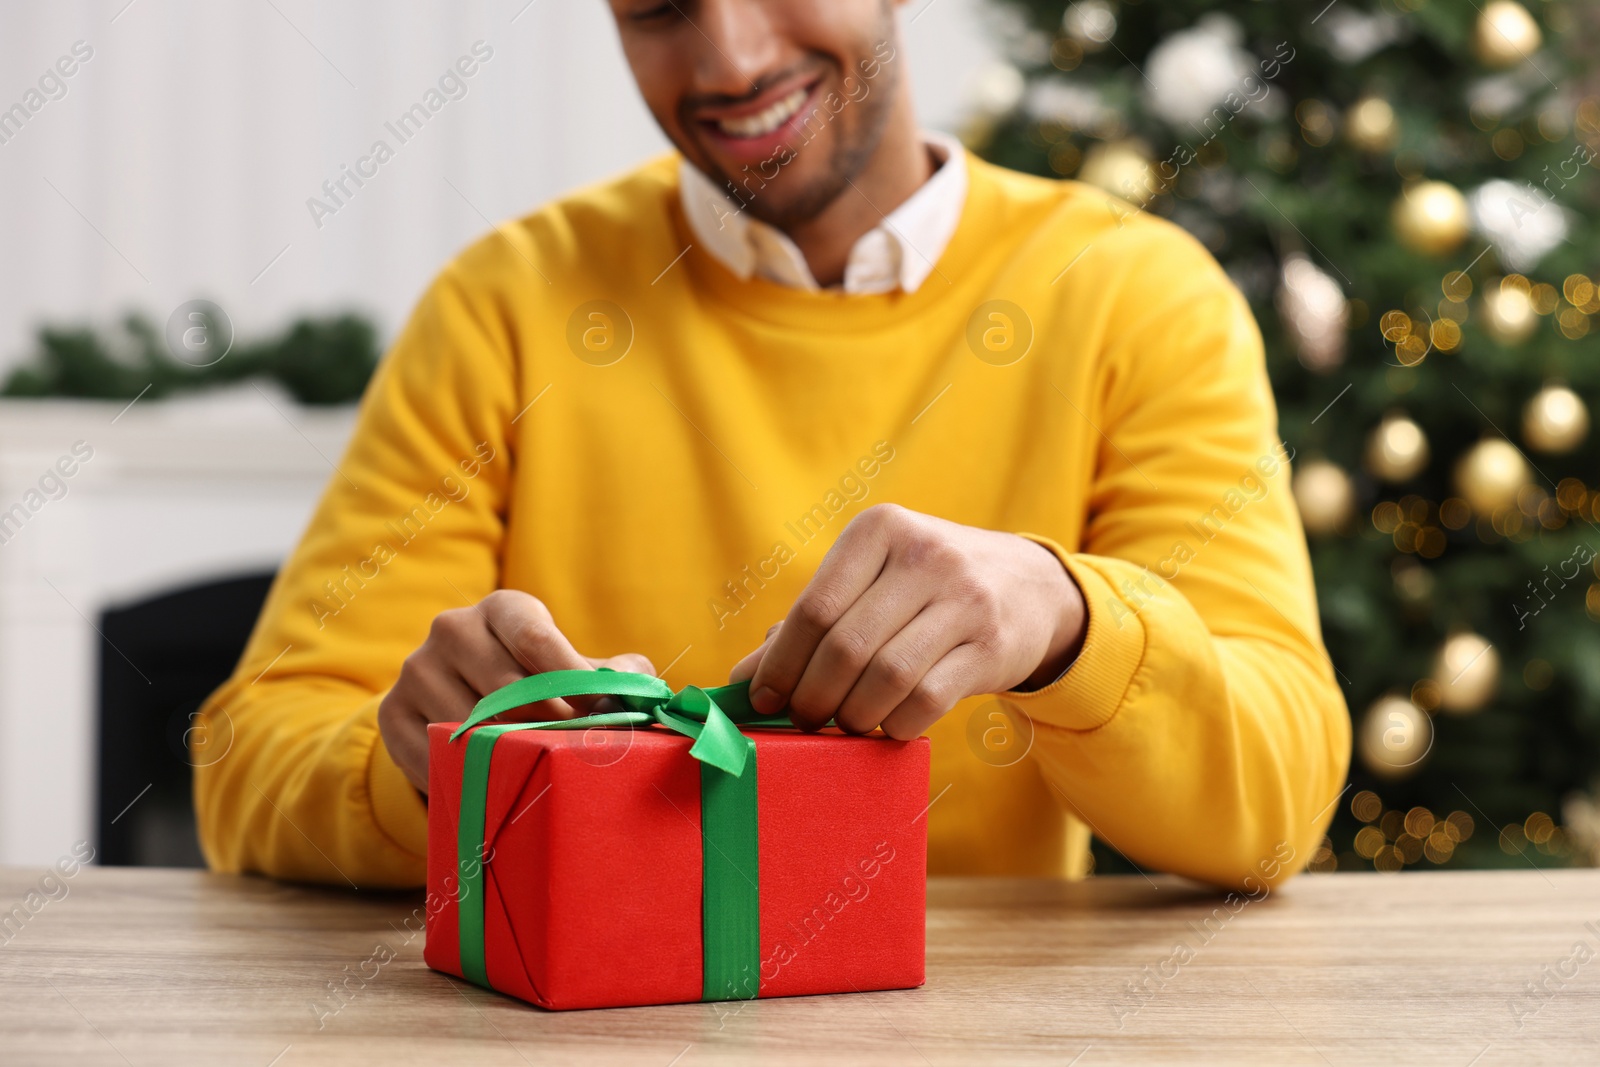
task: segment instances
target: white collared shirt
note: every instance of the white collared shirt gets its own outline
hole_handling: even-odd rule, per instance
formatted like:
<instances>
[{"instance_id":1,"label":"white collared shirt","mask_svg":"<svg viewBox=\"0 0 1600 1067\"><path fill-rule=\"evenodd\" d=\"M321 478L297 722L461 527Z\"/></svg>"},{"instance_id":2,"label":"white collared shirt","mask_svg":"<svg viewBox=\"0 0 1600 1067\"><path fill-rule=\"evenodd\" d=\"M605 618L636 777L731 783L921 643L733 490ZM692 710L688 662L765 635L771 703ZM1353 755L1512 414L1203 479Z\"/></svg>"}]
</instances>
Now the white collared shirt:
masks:
<instances>
[{"instance_id":1,"label":"white collared shirt","mask_svg":"<svg viewBox=\"0 0 1600 1067\"><path fill-rule=\"evenodd\" d=\"M859 238L850 251L841 288L848 294L914 292L929 277L958 225L967 195L967 173L964 149L958 140L941 133L927 133L923 137L940 165L931 177L877 226ZM799 247L782 231L757 219L685 159L680 165L680 197L685 214L699 244L740 279L756 276L781 285L808 290L820 289Z\"/></svg>"}]
</instances>

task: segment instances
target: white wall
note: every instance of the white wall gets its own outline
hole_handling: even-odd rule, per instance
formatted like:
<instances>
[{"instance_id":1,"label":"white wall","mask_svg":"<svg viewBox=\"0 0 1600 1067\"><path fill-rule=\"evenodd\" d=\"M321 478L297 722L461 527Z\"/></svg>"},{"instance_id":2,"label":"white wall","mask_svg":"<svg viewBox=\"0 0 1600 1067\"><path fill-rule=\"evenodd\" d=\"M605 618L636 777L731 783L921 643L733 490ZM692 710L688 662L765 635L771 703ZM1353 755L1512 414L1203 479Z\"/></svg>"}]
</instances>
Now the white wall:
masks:
<instances>
[{"instance_id":1,"label":"white wall","mask_svg":"<svg viewBox=\"0 0 1600 1067\"><path fill-rule=\"evenodd\" d=\"M248 337L309 310L356 307L377 317L387 337L440 263L495 219L520 214L548 197L626 168L666 147L628 77L603 0L343 0L333 3L310 0L10 0L0 7L0 109L10 108L78 40L94 52L68 80L66 96L48 102L0 150L0 373L28 353L32 332L41 321L111 321L126 310L146 310L160 325L176 305L198 295L218 301ZM985 0L912 0L902 15L915 90L925 123L949 129L960 115L966 78L992 56L983 31ZM394 119L480 38L495 50L461 100L449 104L337 214L316 227L305 203L342 164L353 164Z\"/></svg>"}]
</instances>

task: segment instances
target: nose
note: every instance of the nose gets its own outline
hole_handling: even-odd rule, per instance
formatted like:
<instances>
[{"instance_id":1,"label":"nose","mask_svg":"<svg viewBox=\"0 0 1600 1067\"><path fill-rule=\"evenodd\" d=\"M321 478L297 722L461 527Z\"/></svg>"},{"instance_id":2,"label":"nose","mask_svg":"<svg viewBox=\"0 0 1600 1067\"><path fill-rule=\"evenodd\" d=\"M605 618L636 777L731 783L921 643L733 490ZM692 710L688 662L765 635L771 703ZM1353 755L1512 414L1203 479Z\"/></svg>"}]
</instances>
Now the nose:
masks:
<instances>
[{"instance_id":1,"label":"nose","mask_svg":"<svg viewBox=\"0 0 1600 1067\"><path fill-rule=\"evenodd\" d=\"M737 98L752 95L762 75L778 68L783 43L771 9L782 6L763 0L701 0L693 5L685 4L691 24L698 33L690 34L690 46L697 37L700 43L694 58L695 95Z\"/></svg>"}]
</instances>

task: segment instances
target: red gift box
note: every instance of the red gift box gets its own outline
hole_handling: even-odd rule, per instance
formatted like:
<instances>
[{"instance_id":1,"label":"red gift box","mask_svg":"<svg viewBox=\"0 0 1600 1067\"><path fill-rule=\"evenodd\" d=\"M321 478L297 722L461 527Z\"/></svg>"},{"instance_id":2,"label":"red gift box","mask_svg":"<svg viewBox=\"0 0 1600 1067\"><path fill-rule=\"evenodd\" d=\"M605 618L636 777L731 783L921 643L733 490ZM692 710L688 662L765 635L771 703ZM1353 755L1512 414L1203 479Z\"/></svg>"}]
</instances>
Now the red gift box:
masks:
<instances>
[{"instance_id":1,"label":"red gift box","mask_svg":"<svg viewBox=\"0 0 1600 1067\"><path fill-rule=\"evenodd\" d=\"M689 756L690 738L655 727L560 732L531 730L500 735L488 766L482 857L483 963L490 987L546 1008L567 1010L703 1000L702 766ZM929 758L928 742L751 728L756 757L760 969L741 996L769 997L916 987L924 982L926 834ZM455 725L431 724L426 963L434 969L464 977L460 921L461 868L458 835L466 742L449 740Z\"/></svg>"}]
</instances>

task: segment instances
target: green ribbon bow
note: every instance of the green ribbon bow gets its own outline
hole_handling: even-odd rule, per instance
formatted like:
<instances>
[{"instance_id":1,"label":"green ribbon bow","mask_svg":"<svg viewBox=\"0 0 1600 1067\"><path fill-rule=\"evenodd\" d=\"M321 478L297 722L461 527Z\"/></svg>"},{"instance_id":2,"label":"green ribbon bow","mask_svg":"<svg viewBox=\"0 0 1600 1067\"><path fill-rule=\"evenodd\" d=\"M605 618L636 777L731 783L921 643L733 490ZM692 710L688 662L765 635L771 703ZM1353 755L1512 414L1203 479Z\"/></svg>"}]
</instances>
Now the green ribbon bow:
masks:
<instances>
[{"instance_id":1,"label":"green ribbon bow","mask_svg":"<svg viewBox=\"0 0 1600 1067\"><path fill-rule=\"evenodd\" d=\"M458 833L460 963L465 978L492 990L487 976L484 941L483 849L489 767L494 746L502 734L524 730L564 730L657 724L694 740L688 754L701 763L703 858L703 1000L754 999L760 966L756 757L754 741L739 730L738 725L793 727L788 717L762 717L748 703L748 682L705 690L691 685L676 693L656 676L601 669L548 672L518 680L484 697L449 738L453 742L469 730L463 774ZM497 714L540 701L578 696L611 696L627 710L552 721L480 725Z\"/></svg>"}]
</instances>

